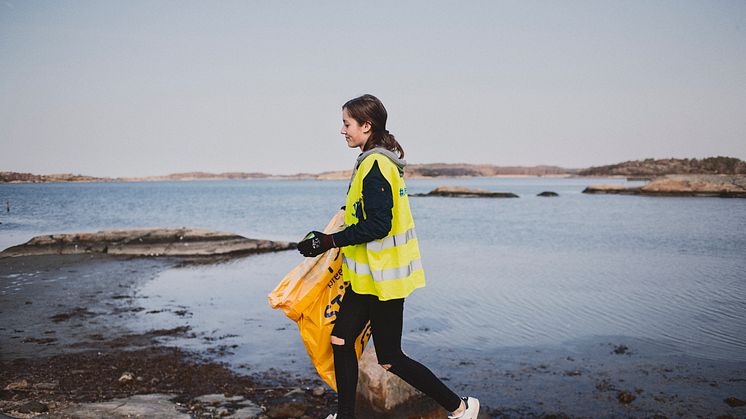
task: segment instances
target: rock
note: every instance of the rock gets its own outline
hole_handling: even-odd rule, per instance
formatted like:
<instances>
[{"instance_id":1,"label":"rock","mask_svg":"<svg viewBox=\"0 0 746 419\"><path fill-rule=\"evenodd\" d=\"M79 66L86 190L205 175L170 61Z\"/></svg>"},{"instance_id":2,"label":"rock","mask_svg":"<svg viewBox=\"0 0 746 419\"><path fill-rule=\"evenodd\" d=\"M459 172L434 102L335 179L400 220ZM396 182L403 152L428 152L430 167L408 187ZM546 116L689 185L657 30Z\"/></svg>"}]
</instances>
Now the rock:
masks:
<instances>
[{"instance_id":1,"label":"rock","mask_svg":"<svg viewBox=\"0 0 746 419\"><path fill-rule=\"evenodd\" d=\"M746 405L746 401L739 399L735 397L728 397L723 401L731 407L741 407L745 405Z\"/></svg>"},{"instance_id":2,"label":"rock","mask_svg":"<svg viewBox=\"0 0 746 419\"><path fill-rule=\"evenodd\" d=\"M536 196L543 197L555 197L560 196L555 192L549 191L545 191L540 193Z\"/></svg>"},{"instance_id":3,"label":"rock","mask_svg":"<svg viewBox=\"0 0 746 419\"><path fill-rule=\"evenodd\" d=\"M298 418L304 414L308 408L305 397L300 395L294 395L290 396L285 396L277 398L271 401L266 414L269 417L275 419Z\"/></svg>"},{"instance_id":4,"label":"rock","mask_svg":"<svg viewBox=\"0 0 746 419\"><path fill-rule=\"evenodd\" d=\"M7 390L19 390L28 389L30 386L27 380L24 379L19 381L10 383L3 389Z\"/></svg>"},{"instance_id":5,"label":"rock","mask_svg":"<svg viewBox=\"0 0 746 419\"><path fill-rule=\"evenodd\" d=\"M618 354L623 354L628 353L628 347L624 345L619 345L617 346L616 346L613 352L613 353Z\"/></svg>"},{"instance_id":6,"label":"rock","mask_svg":"<svg viewBox=\"0 0 746 419\"><path fill-rule=\"evenodd\" d=\"M603 184L601 185L592 185L585 188L581 193L592 194L610 194L633 195L638 195L641 193L639 187L627 187L623 185L615 185Z\"/></svg>"},{"instance_id":7,"label":"rock","mask_svg":"<svg viewBox=\"0 0 746 419\"><path fill-rule=\"evenodd\" d=\"M135 379L134 378L133 374L129 372L124 372L117 381L121 384L125 384L130 382Z\"/></svg>"},{"instance_id":8,"label":"rock","mask_svg":"<svg viewBox=\"0 0 746 419\"><path fill-rule=\"evenodd\" d=\"M59 383L55 382L51 382L47 383L41 382L43 383L37 383L33 385L33 388L40 390L53 390L57 388Z\"/></svg>"},{"instance_id":9,"label":"rock","mask_svg":"<svg viewBox=\"0 0 746 419\"><path fill-rule=\"evenodd\" d=\"M226 403L232 403L244 401L244 397L240 396L227 397L223 394L207 394L195 398L194 401L206 404L215 405Z\"/></svg>"},{"instance_id":10,"label":"rock","mask_svg":"<svg viewBox=\"0 0 746 419\"><path fill-rule=\"evenodd\" d=\"M643 181L648 182L653 180L654 179L650 177L640 176L627 176L626 179L628 181Z\"/></svg>"},{"instance_id":11,"label":"rock","mask_svg":"<svg viewBox=\"0 0 746 419\"><path fill-rule=\"evenodd\" d=\"M368 345L362 354L359 365L358 396L361 398L375 410L384 413L390 412L399 406L417 399L424 397L421 393L402 380L397 376L385 370L378 362L376 355L375 349L372 345Z\"/></svg>"},{"instance_id":12,"label":"rock","mask_svg":"<svg viewBox=\"0 0 746 419\"><path fill-rule=\"evenodd\" d=\"M250 405L239 409L235 411L232 415L228 416L228 418L235 419L255 419L261 416L263 412L261 408L255 404L251 403Z\"/></svg>"},{"instance_id":13,"label":"rock","mask_svg":"<svg viewBox=\"0 0 746 419\"><path fill-rule=\"evenodd\" d=\"M96 314L83 307L76 307L70 310L71 311L55 314L49 318L56 323L69 320L73 318L84 318L92 316ZM70 373L74 374L79 371L82 372L86 372L83 370L74 370Z\"/></svg>"},{"instance_id":14,"label":"rock","mask_svg":"<svg viewBox=\"0 0 746 419\"><path fill-rule=\"evenodd\" d=\"M48 405L44 404L37 401L30 401L26 403L15 409L17 412L26 414L33 413L39 413L48 412L49 410Z\"/></svg>"},{"instance_id":15,"label":"rock","mask_svg":"<svg viewBox=\"0 0 746 419\"><path fill-rule=\"evenodd\" d=\"M420 197L425 196L450 197L479 197L502 198L518 198L518 195L507 192L496 192L477 189L470 189L462 187L440 186L425 194L412 194L409 196L416 196Z\"/></svg>"},{"instance_id":16,"label":"rock","mask_svg":"<svg viewBox=\"0 0 746 419\"><path fill-rule=\"evenodd\" d=\"M176 395L160 394L147 394L145 395L137 395L122 399L118 399L97 403L87 403L71 406L58 412L60 417L74 417L80 419L108 418L106 419L144 418L190 419L190 415L177 410L176 404L170 400Z\"/></svg>"},{"instance_id":17,"label":"rock","mask_svg":"<svg viewBox=\"0 0 746 419\"><path fill-rule=\"evenodd\" d=\"M623 404L628 404L635 400L636 396L626 391L620 391L617 396L619 402Z\"/></svg>"},{"instance_id":18,"label":"rock","mask_svg":"<svg viewBox=\"0 0 746 419\"><path fill-rule=\"evenodd\" d=\"M655 180L641 187L642 193L648 195L708 196L733 197L746 197L746 176L697 175L669 175Z\"/></svg>"},{"instance_id":19,"label":"rock","mask_svg":"<svg viewBox=\"0 0 746 419\"><path fill-rule=\"evenodd\" d=\"M0 257L54 254L67 254L100 253L115 255L140 256L212 256L241 255L291 249L295 248L294 243L252 239L233 234L202 229L183 228L179 229L158 228L149 229L107 230L90 233L79 233L36 236L24 244L11 247L0 252Z\"/></svg>"},{"instance_id":20,"label":"rock","mask_svg":"<svg viewBox=\"0 0 746 419\"><path fill-rule=\"evenodd\" d=\"M321 397L325 394L326 390L323 386L318 386L312 389L312 395L315 397Z\"/></svg>"},{"instance_id":21,"label":"rock","mask_svg":"<svg viewBox=\"0 0 746 419\"><path fill-rule=\"evenodd\" d=\"M302 389L297 387L293 389L284 394L285 397L289 397L295 395L304 395L305 393L306 392Z\"/></svg>"}]
</instances>

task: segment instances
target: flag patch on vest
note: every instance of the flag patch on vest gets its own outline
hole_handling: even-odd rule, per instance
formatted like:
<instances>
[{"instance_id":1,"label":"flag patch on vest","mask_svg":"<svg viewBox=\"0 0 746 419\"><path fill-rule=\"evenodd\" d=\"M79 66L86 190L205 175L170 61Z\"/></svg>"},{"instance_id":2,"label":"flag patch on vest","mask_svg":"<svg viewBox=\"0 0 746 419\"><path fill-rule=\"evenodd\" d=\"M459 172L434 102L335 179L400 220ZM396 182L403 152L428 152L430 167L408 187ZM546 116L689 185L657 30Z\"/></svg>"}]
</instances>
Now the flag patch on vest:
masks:
<instances>
[{"instance_id":1,"label":"flag patch on vest","mask_svg":"<svg viewBox=\"0 0 746 419\"><path fill-rule=\"evenodd\" d=\"M407 189L405 188L401 188L400 187L399 192L400 197L404 196L407 192Z\"/></svg>"}]
</instances>

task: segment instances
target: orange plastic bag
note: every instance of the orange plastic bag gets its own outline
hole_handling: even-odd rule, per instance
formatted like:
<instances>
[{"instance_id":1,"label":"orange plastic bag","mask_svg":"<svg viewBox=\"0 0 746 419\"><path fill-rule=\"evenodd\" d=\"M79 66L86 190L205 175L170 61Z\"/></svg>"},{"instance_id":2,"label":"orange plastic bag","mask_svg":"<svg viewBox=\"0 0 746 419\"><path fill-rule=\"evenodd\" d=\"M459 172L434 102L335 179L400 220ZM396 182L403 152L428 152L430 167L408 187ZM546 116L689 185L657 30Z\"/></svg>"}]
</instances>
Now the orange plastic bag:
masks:
<instances>
[{"instance_id":1,"label":"orange plastic bag","mask_svg":"<svg viewBox=\"0 0 746 419\"><path fill-rule=\"evenodd\" d=\"M302 340L318 374L330 387L336 391L333 356L330 338L334 322L346 288L342 276L341 249L335 248L315 257L307 258L284 277L268 297L270 306L274 309L280 308L288 317L296 322L299 328ZM328 234L340 231L344 225L344 211L339 211L331 220L323 231ZM369 323L355 342L355 350L359 358L370 336Z\"/></svg>"}]
</instances>

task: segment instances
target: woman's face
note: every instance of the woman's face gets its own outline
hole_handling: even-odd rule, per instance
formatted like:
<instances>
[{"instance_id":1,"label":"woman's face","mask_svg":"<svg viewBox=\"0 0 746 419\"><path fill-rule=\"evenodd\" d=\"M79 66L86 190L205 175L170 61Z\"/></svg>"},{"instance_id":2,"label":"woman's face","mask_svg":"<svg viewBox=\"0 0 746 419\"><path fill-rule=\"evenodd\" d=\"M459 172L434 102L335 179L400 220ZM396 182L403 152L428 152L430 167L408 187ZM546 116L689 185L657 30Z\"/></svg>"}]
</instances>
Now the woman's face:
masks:
<instances>
[{"instance_id":1,"label":"woman's face","mask_svg":"<svg viewBox=\"0 0 746 419\"><path fill-rule=\"evenodd\" d=\"M343 110L343 126L341 130L341 133L345 138L349 147L354 148L359 147L362 151L371 133L371 126L367 121L361 125L353 118L349 114L345 107Z\"/></svg>"}]
</instances>

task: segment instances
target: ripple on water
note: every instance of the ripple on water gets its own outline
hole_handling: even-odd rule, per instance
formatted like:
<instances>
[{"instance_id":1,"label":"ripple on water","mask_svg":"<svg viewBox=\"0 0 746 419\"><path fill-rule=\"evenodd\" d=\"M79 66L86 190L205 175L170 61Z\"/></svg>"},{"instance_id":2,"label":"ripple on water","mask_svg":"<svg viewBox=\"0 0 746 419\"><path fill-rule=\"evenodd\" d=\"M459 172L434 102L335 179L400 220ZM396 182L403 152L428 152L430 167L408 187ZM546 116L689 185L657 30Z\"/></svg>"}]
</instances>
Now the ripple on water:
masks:
<instances>
[{"instance_id":1,"label":"ripple on water","mask_svg":"<svg viewBox=\"0 0 746 419\"><path fill-rule=\"evenodd\" d=\"M412 199L429 286L408 297L404 339L447 348L457 341L484 350L539 344L557 344L591 335L624 336L663 341L682 352L720 359L743 359L746 342L746 238L746 200L698 199L663 199L582 195L585 180L497 179L412 180L408 186L422 193L444 183L493 190L513 190L523 196L516 200L484 200ZM337 207L346 182L242 182L110 184L1 186L31 203L29 225L7 229L20 243L37 234L142 225L197 225L257 237L292 239L325 222ZM290 352L300 348L298 361L305 356L292 322L267 307L266 295L300 259L297 253L286 252L246 259L235 264L166 272L144 287L143 304L150 310L161 309L169 302L187 307L194 315L188 321L195 331L207 333L217 329L243 336L236 357L256 363L264 359L285 361L273 351L279 342L288 343ZM173 315L144 317L144 327L172 327L158 322L185 321ZM68 205L73 194L78 209L73 218L53 209ZM529 198L543 190L557 190L561 195L555 200ZM138 199L137 210L121 213L119 203L131 200L135 193ZM4 275L2 287L19 277ZM2 289L3 293L15 293L18 284ZM245 318L261 319L247 325Z\"/></svg>"}]
</instances>

